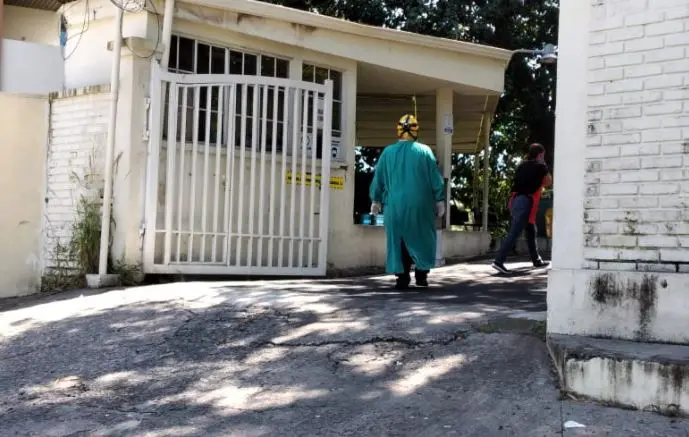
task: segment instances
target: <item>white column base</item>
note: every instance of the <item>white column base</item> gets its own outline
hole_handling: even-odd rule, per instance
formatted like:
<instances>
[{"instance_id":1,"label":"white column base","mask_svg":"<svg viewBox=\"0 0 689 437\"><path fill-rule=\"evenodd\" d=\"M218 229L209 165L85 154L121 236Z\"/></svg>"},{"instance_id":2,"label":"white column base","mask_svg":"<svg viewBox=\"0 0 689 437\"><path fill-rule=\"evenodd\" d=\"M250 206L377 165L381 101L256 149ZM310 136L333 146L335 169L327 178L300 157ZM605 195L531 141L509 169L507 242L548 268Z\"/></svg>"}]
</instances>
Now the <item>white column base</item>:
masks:
<instances>
[{"instance_id":1,"label":"white column base","mask_svg":"<svg viewBox=\"0 0 689 437\"><path fill-rule=\"evenodd\" d=\"M445 265L444 249L443 244L443 230L437 230L437 238L436 257L435 268L440 267Z\"/></svg>"},{"instance_id":2,"label":"white column base","mask_svg":"<svg viewBox=\"0 0 689 437\"><path fill-rule=\"evenodd\" d=\"M106 274L102 275L98 274L87 274L86 277L87 287L91 289L96 289L114 287L118 285L120 280L120 275L116 274Z\"/></svg>"}]
</instances>

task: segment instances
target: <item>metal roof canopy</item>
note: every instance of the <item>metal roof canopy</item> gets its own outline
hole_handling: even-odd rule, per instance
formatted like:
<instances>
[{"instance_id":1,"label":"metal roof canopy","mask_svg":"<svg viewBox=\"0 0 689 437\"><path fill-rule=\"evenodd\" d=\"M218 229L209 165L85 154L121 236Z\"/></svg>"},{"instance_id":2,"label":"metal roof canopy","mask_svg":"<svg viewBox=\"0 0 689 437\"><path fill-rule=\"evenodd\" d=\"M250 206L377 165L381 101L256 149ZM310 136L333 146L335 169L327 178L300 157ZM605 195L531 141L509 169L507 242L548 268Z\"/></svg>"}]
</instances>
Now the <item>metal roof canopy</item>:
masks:
<instances>
[{"instance_id":1,"label":"metal roof canopy","mask_svg":"<svg viewBox=\"0 0 689 437\"><path fill-rule=\"evenodd\" d=\"M252 0L177 0L176 18L223 28L248 35L357 61L358 69L357 91L359 102L368 101L379 114L372 114L368 117L357 117L357 137L368 123L383 122L385 107L381 103L385 98L417 95L421 107L423 96L434 99L435 90L442 87L454 88L455 99L453 112L455 127L452 149L458 153L478 153L484 146L481 134L486 116L491 118L504 87L504 71L512 56L512 51L483 45L356 23L337 18ZM390 141L390 133L368 131L366 141L370 147L381 147ZM435 142L433 131L435 122L425 117L426 135L422 135L431 147ZM394 118L384 120L391 124L401 116L393 106ZM410 48L415 55L410 63L409 58ZM435 113L435 104L426 100L432 107Z\"/></svg>"},{"instance_id":2,"label":"metal roof canopy","mask_svg":"<svg viewBox=\"0 0 689 437\"><path fill-rule=\"evenodd\" d=\"M49 11L57 12L62 5L68 3L75 1L73 0L4 0L4 5L9 6L15 6L28 8Z\"/></svg>"}]
</instances>

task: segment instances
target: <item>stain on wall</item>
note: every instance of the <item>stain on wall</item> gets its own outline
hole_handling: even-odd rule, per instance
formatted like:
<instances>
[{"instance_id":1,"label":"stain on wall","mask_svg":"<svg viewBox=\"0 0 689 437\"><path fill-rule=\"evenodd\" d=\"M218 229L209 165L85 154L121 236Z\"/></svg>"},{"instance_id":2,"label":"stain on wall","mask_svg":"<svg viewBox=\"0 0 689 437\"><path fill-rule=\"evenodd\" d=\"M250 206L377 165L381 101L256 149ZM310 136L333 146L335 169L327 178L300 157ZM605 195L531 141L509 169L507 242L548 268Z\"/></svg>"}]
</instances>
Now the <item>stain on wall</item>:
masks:
<instances>
[{"instance_id":1,"label":"stain on wall","mask_svg":"<svg viewBox=\"0 0 689 437\"><path fill-rule=\"evenodd\" d=\"M631 302L638 306L638 321L639 328L636 334L636 340L651 340L649 331L651 323L655 317L655 312L657 300L658 275L647 274L639 281L631 279L620 280L615 273L604 273L593 277L589 287L591 297L603 312L606 307L618 307Z\"/></svg>"}]
</instances>

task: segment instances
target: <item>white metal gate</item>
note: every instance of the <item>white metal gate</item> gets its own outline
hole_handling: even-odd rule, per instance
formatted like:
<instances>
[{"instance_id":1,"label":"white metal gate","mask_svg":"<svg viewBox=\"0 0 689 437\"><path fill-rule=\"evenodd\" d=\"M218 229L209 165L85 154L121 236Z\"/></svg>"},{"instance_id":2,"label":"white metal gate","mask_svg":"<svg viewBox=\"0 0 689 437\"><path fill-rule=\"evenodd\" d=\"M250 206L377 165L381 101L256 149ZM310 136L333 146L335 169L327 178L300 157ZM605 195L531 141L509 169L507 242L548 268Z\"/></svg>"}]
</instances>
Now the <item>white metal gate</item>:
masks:
<instances>
[{"instance_id":1,"label":"white metal gate","mask_svg":"<svg viewBox=\"0 0 689 437\"><path fill-rule=\"evenodd\" d=\"M331 81L321 84L266 77L230 75L186 75L164 72L157 65L153 67L146 203L146 229L144 239L144 271L149 273L291 275L323 276L326 270L329 211L330 153L333 88Z\"/></svg>"}]
</instances>

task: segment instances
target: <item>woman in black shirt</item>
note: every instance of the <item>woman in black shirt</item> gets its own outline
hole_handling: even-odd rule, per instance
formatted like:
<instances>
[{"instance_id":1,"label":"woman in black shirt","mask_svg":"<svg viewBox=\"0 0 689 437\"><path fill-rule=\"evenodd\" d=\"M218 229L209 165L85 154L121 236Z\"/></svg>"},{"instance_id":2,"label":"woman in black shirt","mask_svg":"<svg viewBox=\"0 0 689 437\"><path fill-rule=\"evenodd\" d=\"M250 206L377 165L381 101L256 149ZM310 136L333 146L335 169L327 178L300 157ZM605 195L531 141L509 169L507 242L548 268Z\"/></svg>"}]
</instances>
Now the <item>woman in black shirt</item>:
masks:
<instances>
[{"instance_id":1,"label":"woman in black shirt","mask_svg":"<svg viewBox=\"0 0 689 437\"><path fill-rule=\"evenodd\" d=\"M508 275L509 271L504 265L509 249L513 247L522 231L526 228L526 238L529 251L534 267L544 267L549 264L541 259L538 249L536 239L535 213L538 207L541 192L543 187L549 187L553 182L548 168L544 161L545 151L543 145L535 143L530 146L526 160L519 165L516 171L512 188L512 197L510 201L510 207L512 218L510 230L495 258L492 267L501 273Z\"/></svg>"}]
</instances>

